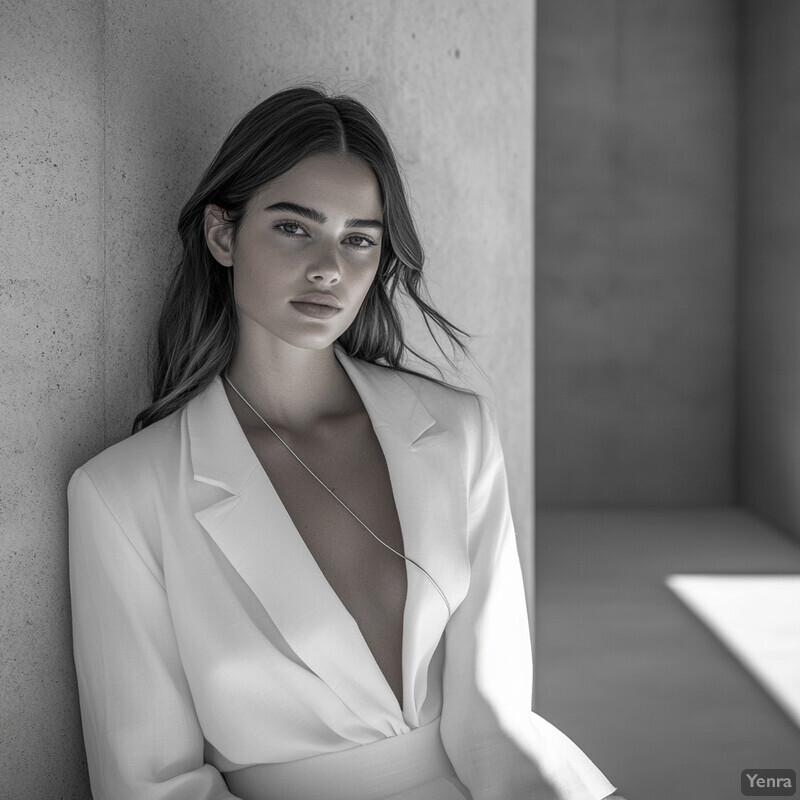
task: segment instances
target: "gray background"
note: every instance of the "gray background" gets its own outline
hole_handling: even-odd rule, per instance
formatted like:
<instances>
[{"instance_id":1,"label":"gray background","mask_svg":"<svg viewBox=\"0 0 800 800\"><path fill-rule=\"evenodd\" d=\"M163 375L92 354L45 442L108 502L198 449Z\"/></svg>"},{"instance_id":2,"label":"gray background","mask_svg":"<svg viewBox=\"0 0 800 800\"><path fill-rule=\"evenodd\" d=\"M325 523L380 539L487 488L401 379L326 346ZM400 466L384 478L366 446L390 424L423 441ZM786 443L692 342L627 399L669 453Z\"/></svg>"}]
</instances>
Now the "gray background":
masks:
<instances>
[{"instance_id":1,"label":"gray background","mask_svg":"<svg viewBox=\"0 0 800 800\"><path fill-rule=\"evenodd\" d=\"M540 3L537 168L537 444L539 504L547 506L724 504L734 500L734 447L737 244L737 36L735 4L725 0L656 2L552 1Z\"/></svg>"},{"instance_id":2,"label":"gray background","mask_svg":"<svg viewBox=\"0 0 800 800\"><path fill-rule=\"evenodd\" d=\"M536 708L583 747L629 800L727 800L739 796L741 770L770 766L800 769L800 728L748 669L664 584L669 574L800 574L800 38L800 2L791 0L539 0L536 48L536 475ZM770 622L797 620L797 608L760 610ZM784 664L798 676L800 670L787 653Z\"/></svg>"},{"instance_id":3,"label":"gray background","mask_svg":"<svg viewBox=\"0 0 800 800\"><path fill-rule=\"evenodd\" d=\"M530 574L532 537L532 104L533 8L526 0L432 4L416 0L293 1L219 0L68 0L0 3L3 129L2 170L2 362L0 408L4 420L0 459L0 600L2 604L0 655L0 797L17 800L88 797L69 636L65 486L72 469L128 433L133 415L146 404L146 350L167 279L177 211L236 118L273 91L309 78L357 95L374 109L393 137L406 171L427 252L431 292L440 309L475 335L474 350L494 389L472 369L477 388L495 395L504 436L521 551Z\"/></svg>"},{"instance_id":4,"label":"gray background","mask_svg":"<svg viewBox=\"0 0 800 800\"><path fill-rule=\"evenodd\" d=\"M537 47L536 212L536 432L537 504L543 508L746 506L787 533L800 537L800 8L795 0L539 0Z\"/></svg>"}]
</instances>

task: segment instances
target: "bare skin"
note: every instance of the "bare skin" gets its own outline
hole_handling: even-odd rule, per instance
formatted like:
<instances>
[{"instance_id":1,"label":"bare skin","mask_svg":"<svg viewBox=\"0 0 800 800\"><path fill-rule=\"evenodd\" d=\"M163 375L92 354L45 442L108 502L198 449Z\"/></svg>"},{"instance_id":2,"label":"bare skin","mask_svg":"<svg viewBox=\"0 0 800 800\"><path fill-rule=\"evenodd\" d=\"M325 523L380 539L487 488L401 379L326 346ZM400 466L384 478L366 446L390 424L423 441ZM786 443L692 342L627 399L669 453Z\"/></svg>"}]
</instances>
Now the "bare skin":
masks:
<instances>
[{"instance_id":1,"label":"bare skin","mask_svg":"<svg viewBox=\"0 0 800 800\"><path fill-rule=\"evenodd\" d=\"M281 444L228 387L228 395L246 436L298 531L327 581L357 624L378 665L402 708L402 640L406 585L405 563L380 544L316 483ZM352 410L317 420L304 429L275 428L318 476L385 542L400 553L404 553L402 537L385 460L368 417L356 395Z\"/></svg>"},{"instance_id":2,"label":"bare skin","mask_svg":"<svg viewBox=\"0 0 800 800\"><path fill-rule=\"evenodd\" d=\"M368 166L352 156L312 155L267 185L253 198L234 242L221 210L212 205L206 208L206 239L211 253L222 266L233 268L239 330L237 348L227 373L234 384L311 468L388 545L403 554L402 536L386 462L364 406L331 347L352 321L376 274L380 249L382 205L377 181ZM256 416L226 385L229 399L246 436L297 529L324 576L358 626L381 671L402 707L402 637L406 590L406 563L381 545L311 478ZM321 309L305 302L313 293L322 294L336 309ZM287 208L287 204L318 212L315 219Z\"/></svg>"}]
</instances>

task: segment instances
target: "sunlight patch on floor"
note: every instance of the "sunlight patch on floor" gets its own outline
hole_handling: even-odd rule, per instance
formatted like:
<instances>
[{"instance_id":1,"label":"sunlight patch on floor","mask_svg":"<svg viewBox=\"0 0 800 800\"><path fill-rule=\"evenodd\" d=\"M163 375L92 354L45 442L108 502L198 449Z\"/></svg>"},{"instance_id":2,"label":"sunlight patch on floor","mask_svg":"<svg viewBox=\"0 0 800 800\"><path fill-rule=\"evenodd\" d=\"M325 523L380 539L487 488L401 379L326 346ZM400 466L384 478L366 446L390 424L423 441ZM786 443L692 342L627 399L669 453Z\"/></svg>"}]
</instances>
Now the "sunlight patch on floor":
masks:
<instances>
[{"instance_id":1,"label":"sunlight patch on floor","mask_svg":"<svg viewBox=\"0 0 800 800\"><path fill-rule=\"evenodd\" d=\"M666 581L668 586L715 634L750 671L795 723L800 728L800 576L788 575L670 575Z\"/></svg>"}]
</instances>

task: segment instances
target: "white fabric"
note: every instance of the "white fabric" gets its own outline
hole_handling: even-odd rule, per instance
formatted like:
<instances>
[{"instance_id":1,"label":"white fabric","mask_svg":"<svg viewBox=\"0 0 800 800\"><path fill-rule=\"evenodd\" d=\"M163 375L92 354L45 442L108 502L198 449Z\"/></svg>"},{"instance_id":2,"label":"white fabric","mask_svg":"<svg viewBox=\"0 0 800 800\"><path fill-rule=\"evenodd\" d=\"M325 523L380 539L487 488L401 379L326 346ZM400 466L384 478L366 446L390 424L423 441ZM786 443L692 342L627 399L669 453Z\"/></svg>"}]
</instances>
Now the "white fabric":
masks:
<instances>
[{"instance_id":1,"label":"white fabric","mask_svg":"<svg viewBox=\"0 0 800 800\"><path fill-rule=\"evenodd\" d=\"M220 773L256 764L286 762L336 752L406 733L441 716L441 739L456 773L475 800L599 800L614 788L570 740L529 710L532 679L530 643L522 583L498 434L484 404L473 396L419 378L361 362L337 353L369 414L389 469L406 552L434 577L454 610L450 620L443 600L424 575L409 564L403 636L403 709L398 703L353 620L316 565L243 434L219 379L181 410L99 455L76 472L70 484L70 558L75 655L90 776L95 800L201 800L232 797Z\"/></svg>"},{"instance_id":2,"label":"white fabric","mask_svg":"<svg viewBox=\"0 0 800 800\"><path fill-rule=\"evenodd\" d=\"M256 765L226 774L226 782L237 795L254 800L271 800L276 797L297 800L315 800L323 796L327 800L370 800L379 797L389 800L424 800L431 797L440 800L462 800L470 795L457 778L442 744L438 719L402 734L385 738L349 749L290 762Z\"/></svg>"}]
</instances>

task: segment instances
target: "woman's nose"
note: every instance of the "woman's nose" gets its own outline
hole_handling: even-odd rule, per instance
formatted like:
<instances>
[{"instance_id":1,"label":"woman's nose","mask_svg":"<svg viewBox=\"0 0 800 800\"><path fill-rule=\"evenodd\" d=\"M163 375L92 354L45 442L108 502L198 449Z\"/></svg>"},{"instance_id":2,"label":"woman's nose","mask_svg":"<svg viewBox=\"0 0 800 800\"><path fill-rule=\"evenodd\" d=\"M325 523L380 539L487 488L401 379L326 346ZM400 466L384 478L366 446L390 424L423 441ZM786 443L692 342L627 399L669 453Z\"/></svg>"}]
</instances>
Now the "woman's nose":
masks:
<instances>
[{"instance_id":1,"label":"woman's nose","mask_svg":"<svg viewBox=\"0 0 800 800\"><path fill-rule=\"evenodd\" d=\"M312 282L326 285L338 283L341 277L341 269L339 263L338 254L333 246L321 245L316 250L313 258L306 271L307 278Z\"/></svg>"}]
</instances>

